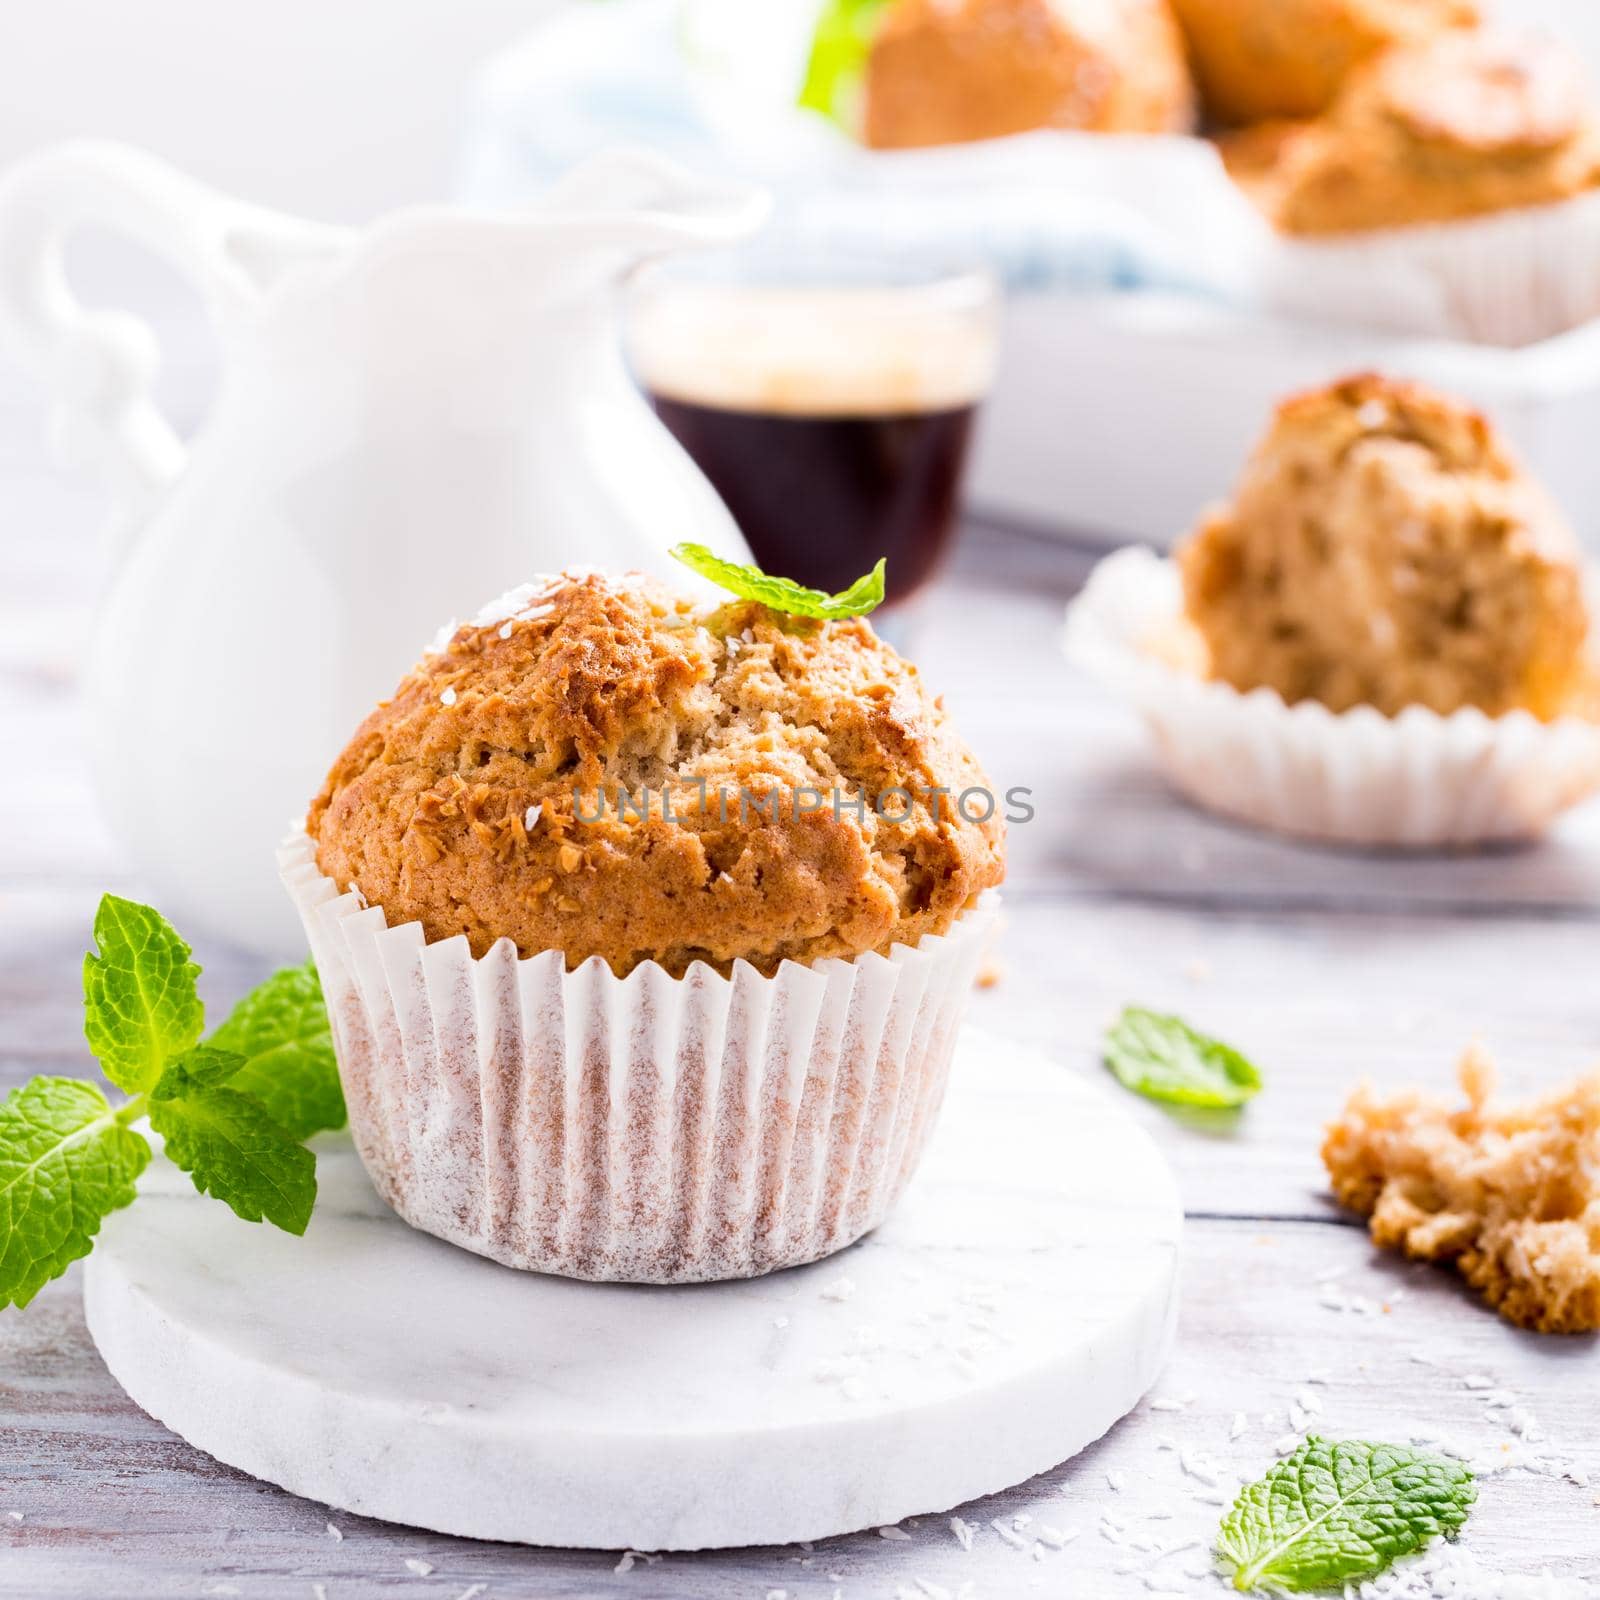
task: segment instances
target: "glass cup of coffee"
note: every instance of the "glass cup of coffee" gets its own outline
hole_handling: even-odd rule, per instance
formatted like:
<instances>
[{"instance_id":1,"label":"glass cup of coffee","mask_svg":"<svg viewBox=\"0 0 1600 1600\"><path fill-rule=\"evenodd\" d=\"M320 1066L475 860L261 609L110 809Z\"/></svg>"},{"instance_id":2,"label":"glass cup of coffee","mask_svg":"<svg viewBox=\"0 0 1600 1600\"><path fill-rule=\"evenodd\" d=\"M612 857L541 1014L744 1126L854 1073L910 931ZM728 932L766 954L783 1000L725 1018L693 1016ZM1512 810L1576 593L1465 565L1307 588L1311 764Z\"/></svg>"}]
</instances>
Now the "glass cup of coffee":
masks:
<instances>
[{"instance_id":1,"label":"glass cup of coffee","mask_svg":"<svg viewBox=\"0 0 1600 1600\"><path fill-rule=\"evenodd\" d=\"M657 412L723 498L763 570L830 592L841 590L886 557L888 601L904 602L934 575L957 530L961 482L977 407L992 383L1000 301L994 280L982 270L928 271L837 257L815 261L736 256L645 272L630 289L626 343L635 375Z\"/></svg>"}]
</instances>

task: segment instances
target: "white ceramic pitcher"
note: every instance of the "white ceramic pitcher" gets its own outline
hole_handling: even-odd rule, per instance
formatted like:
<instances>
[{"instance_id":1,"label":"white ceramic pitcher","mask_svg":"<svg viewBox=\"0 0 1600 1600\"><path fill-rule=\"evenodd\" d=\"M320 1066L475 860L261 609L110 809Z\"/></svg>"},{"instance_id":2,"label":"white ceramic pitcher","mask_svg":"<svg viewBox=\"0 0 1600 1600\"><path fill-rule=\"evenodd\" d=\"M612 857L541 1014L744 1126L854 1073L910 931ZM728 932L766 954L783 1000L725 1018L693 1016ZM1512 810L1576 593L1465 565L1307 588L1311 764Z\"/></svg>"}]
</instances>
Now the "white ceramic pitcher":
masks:
<instances>
[{"instance_id":1,"label":"white ceramic pitcher","mask_svg":"<svg viewBox=\"0 0 1600 1600\"><path fill-rule=\"evenodd\" d=\"M443 622L541 571L575 563L666 570L668 545L688 537L749 559L726 510L632 385L617 348L611 289L634 264L651 255L739 238L759 226L767 203L757 190L705 183L643 152L604 155L574 171L536 210L498 217L437 208L397 213L360 232L307 223L219 195L141 151L111 144L73 143L32 156L0 182L0 335L55 386L58 440L107 479L116 502L113 573L98 617L87 675L96 764L104 808L160 906L185 929L197 926L265 952L294 952L303 940L273 869L273 850L362 716L392 686ZM61 268L64 238L84 222L123 230L195 279L218 329L225 367L207 422L187 449L151 400L155 344L146 326L124 313L85 310L72 297Z\"/></svg>"}]
</instances>

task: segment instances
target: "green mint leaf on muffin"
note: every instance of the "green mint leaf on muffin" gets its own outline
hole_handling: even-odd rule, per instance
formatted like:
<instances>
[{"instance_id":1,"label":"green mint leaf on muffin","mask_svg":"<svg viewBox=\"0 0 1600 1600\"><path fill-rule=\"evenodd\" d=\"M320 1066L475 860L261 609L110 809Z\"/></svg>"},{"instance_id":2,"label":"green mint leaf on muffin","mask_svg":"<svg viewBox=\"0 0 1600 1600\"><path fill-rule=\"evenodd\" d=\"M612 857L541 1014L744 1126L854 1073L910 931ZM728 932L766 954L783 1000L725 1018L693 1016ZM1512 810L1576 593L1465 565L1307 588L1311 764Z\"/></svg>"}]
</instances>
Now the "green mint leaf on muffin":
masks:
<instances>
[{"instance_id":1,"label":"green mint leaf on muffin","mask_svg":"<svg viewBox=\"0 0 1600 1600\"><path fill-rule=\"evenodd\" d=\"M89 1253L104 1216L134 1201L135 1181L151 1157L147 1140L131 1130L95 1084L66 1078L38 1077L12 1092L0 1106L0 1307L27 1305L47 1282L63 1273L71 1262Z\"/></svg>"},{"instance_id":2,"label":"green mint leaf on muffin","mask_svg":"<svg viewBox=\"0 0 1600 1600\"><path fill-rule=\"evenodd\" d=\"M319 1131L343 1128L346 1116L328 1019L315 966L308 960L304 965L280 970L237 1004L228 1018L211 1034L210 1044L243 1057L243 1064L230 1080L230 1087L256 1098L276 1123L298 1141Z\"/></svg>"},{"instance_id":3,"label":"green mint leaf on muffin","mask_svg":"<svg viewBox=\"0 0 1600 1600\"><path fill-rule=\"evenodd\" d=\"M1177 1017L1129 1006L1107 1032L1103 1042L1104 1062L1125 1087L1155 1101L1197 1108L1232 1109L1242 1105L1257 1093L1263 1084L1257 1068L1238 1051L1194 1029Z\"/></svg>"},{"instance_id":4,"label":"green mint leaf on muffin","mask_svg":"<svg viewBox=\"0 0 1600 1600\"><path fill-rule=\"evenodd\" d=\"M818 111L854 135L858 129L859 93L876 29L889 0L826 0L817 22L798 103L803 108Z\"/></svg>"},{"instance_id":5,"label":"green mint leaf on muffin","mask_svg":"<svg viewBox=\"0 0 1600 1600\"><path fill-rule=\"evenodd\" d=\"M216 1081L242 1066L242 1058L209 1050L205 1071L198 1076L181 1061L165 1072L148 1102L151 1125L163 1136L166 1156L190 1175L198 1191L224 1201L242 1219L256 1223L265 1218L289 1233L304 1234L316 1197L315 1158L273 1120L259 1101Z\"/></svg>"},{"instance_id":6,"label":"green mint leaf on muffin","mask_svg":"<svg viewBox=\"0 0 1600 1600\"><path fill-rule=\"evenodd\" d=\"M884 601L886 561L881 558L870 572L835 596L797 584L789 579L767 575L754 565L743 565L720 558L703 545L681 542L670 551L674 558L709 581L743 599L755 601L783 614L823 620L836 620L868 614Z\"/></svg>"},{"instance_id":7,"label":"green mint leaf on muffin","mask_svg":"<svg viewBox=\"0 0 1600 1600\"><path fill-rule=\"evenodd\" d=\"M85 1034L109 1082L131 1095L151 1089L166 1062L198 1042L204 1025L204 1011L195 982L201 969L189 959L191 951L165 919L149 907L108 894L102 897L93 925L98 952L86 954L84 962Z\"/></svg>"},{"instance_id":8,"label":"green mint leaf on muffin","mask_svg":"<svg viewBox=\"0 0 1600 1600\"><path fill-rule=\"evenodd\" d=\"M1312 1435L1257 1482L1245 1486L1221 1523L1216 1554L1231 1569L1235 1589L1292 1592L1339 1587L1371 1578L1440 1535L1452 1536L1463 1526L1477 1495L1471 1472L1459 1462L1394 1445L1361 1441L1333 1441Z\"/></svg>"},{"instance_id":9,"label":"green mint leaf on muffin","mask_svg":"<svg viewBox=\"0 0 1600 1600\"><path fill-rule=\"evenodd\" d=\"M199 1192L220 1198L245 1220L267 1220L294 1234L304 1233L316 1198L315 1160L302 1142L311 1132L343 1125L345 1114L320 986L311 964L279 972L242 1000L209 1041L201 1044L205 1021L189 947L160 913L147 906L106 894L95 915L95 949L84 962L85 1034L109 1081L129 1097L114 1105L94 1081L38 1076L0 1102L0 1307L26 1305L48 1282L90 1251L104 1217L136 1200L136 1180L151 1158L151 1143L135 1125L147 1115L174 1163L190 1174Z\"/></svg>"}]
</instances>

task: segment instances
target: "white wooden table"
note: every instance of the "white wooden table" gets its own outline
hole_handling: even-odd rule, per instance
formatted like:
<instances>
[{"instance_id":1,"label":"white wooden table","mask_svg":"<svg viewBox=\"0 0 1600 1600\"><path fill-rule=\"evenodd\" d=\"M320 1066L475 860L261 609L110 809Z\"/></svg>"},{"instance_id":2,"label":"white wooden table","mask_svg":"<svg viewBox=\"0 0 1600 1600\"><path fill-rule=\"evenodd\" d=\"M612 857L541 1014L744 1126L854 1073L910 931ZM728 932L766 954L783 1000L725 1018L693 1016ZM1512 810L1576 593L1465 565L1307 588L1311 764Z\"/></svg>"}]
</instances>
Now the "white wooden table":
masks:
<instances>
[{"instance_id":1,"label":"white wooden table","mask_svg":"<svg viewBox=\"0 0 1600 1600\"><path fill-rule=\"evenodd\" d=\"M1600 1587L1600 1376L1594 1343L1518 1334L1472 1302L1446 1274L1380 1257L1323 1193L1318 1131L1356 1077L1447 1084L1460 1046L1480 1034L1498 1051L1514 1089L1555 1081L1600 1053L1600 807L1539 849L1401 863L1297 848L1201 818L1166 792L1130 716L1069 676L1054 647L1060 615L1088 560L1063 544L973 528L927 611L922 658L1000 787L1032 787L1038 818L1013 832L1003 981L976 999L976 1021L1047 1053L1062 1071L1102 1077L1095 1041L1125 1001L1174 1009L1251 1053L1269 1085L1236 1125L1185 1122L1131 1101L1172 1159L1186 1200L1185 1284L1178 1355L1151 1400L1082 1457L1016 1490L959 1510L977 1530L967 1551L942 1515L914 1519L902 1541L868 1533L817 1546L649 1560L476 1544L337 1515L254 1482L195 1451L138 1411L109 1378L84 1331L76 1270L22 1312L0 1312L0 1594L33 1600L236 1595L250 1600L576 1596L692 1597L1121 1596L1210 1592L1206 1558L1225 1495L1269 1466L1300 1402L1319 1430L1396 1439L1431 1435L1509 1465L1485 1482L1463 1546L1491 1573L1539 1573ZM74 700L74 659L89 623L95 494L60 482L46 465L31 397L0 390L0 1008L0 1088L38 1072L88 1072L80 1024L80 963L99 892L141 889L94 817ZM249 959L202 947L207 995L221 1007L261 974ZM1080 1536L1058 1551L1035 1537L1041 1528ZM1486 1578L1458 1592L1497 1593Z\"/></svg>"}]
</instances>

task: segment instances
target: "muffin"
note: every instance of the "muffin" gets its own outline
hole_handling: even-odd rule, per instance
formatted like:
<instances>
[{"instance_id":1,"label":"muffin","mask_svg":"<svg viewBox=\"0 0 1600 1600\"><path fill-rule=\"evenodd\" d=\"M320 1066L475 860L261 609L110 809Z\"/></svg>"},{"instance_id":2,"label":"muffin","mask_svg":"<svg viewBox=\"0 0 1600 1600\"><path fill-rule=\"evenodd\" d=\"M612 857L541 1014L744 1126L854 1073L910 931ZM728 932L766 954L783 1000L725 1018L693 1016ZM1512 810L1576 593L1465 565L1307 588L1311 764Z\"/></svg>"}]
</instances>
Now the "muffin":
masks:
<instances>
[{"instance_id":1,"label":"muffin","mask_svg":"<svg viewBox=\"0 0 1600 1600\"><path fill-rule=\"evenodd\" d=\"M1454 33L1390 51L1353 73L1326 116L1297 128L1254 130L1223 146L1230 170L1278 227L1294 235L1327 235L1456 220L1570 199L1600 184L1600 124L1571 53L1539 40L1486 31Z\"/></svg>"},{"instance_id":2,"label":"muffin","mask_svg":"<svg viewBox=\"0 0 1600 1600\"><path fill-rule=\"evenodd\" d=\"M1545 721L1589 706L1593 693L1588 614L1577 540L1557 506L1523 471L1485 419L1466 406L1421 386L1363 374L1284 402L1239 481L1232 503L1210 513L1178 552L1187 615L1204 639L1211 673L1242 691L1270 688L1290 704L1313 699L1336 711L1367 704L1392 717L1414 704L1445 714L1472 706L1494 717L1520 708Z\"/></svg>"},{"instance_id":3,"label":"muffin","mask_svg":"<svg viewBox=\"0 0 1600 1600\"><path fill-rule=\"evenodd\" d=\"M1166 0L893 0L871 44L864 82L864 137L869 146L895 148L959 143L1050 128L1110 132L1181 132L1194 124L1194 97L1181 37Z\"/></svg>"},{"instance_id":4,"label":"muffin","mask_svg":"<svg viewBox=\"0 0 1600 1600\"><path fill-rule=\"evenodd\" d=\"M329 1003L356 1143L380 1193L411 1224L511 1265L587 1278L670 1283L752 1275L828 1255L878 1225L914 1169L941 1098L961 1008L983 952L1003 863L1003 826L982 772L914 671L858 619L818 623L738 600L707 610L646 579L573 572L512 593L440 642L354 733L283 855L285 877L305 919Z\"/></svg>"},{"instance_id":5,"label":"muffin","mask_svg":"<svg viewBox=\"0 0 1600 1600\"><path fill-rule=\"evenodd\" d=\"M1525 475L1485 420L1458 402L1417 385L1363 374L1284 402L1244 471L1231 502L1209 513L1170 561L1133 549L1104 560L1069 613L1066 644L1072 658L1133 702L1151 728L1162 765L1183 793L1224 816L1319 841L1397 848L1436 848L1533 837L1600 786L1600 722L1586 576L1573 535L1549 497Z\"/></svg>"},{"instance_id":6,"label":"muffin","mask_svg":"<svg viewBox=\"0 0 1600 1600\"><path fill-rule=\"evenodd\" d=\"M1392 46L1431 38L1448 29L1471 26L1477 21L1476 7L1467 0L1173 0L1173 7L1183 31L1208 116L1223 124L1248 124L1270 119L1312 117L1328 108L1353 69Z\"/></svg>"}]
</instances>

